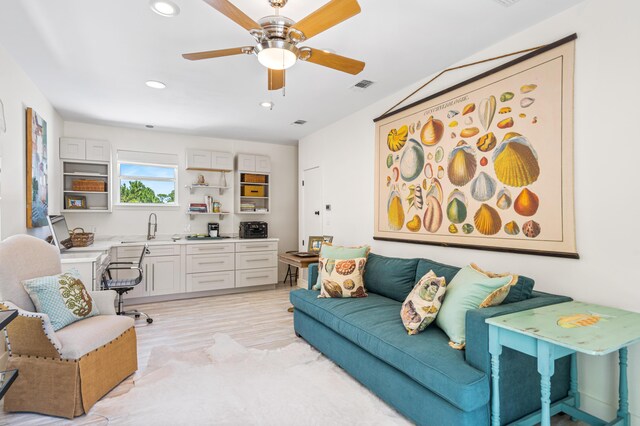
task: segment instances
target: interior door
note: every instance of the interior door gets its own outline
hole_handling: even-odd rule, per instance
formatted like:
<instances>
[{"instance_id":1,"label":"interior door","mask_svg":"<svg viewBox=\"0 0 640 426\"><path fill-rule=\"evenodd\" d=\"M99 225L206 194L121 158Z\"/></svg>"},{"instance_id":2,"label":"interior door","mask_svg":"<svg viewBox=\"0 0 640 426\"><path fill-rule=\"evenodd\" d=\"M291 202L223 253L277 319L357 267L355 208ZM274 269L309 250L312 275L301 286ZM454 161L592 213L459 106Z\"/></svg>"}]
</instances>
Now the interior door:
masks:
<instances>
[{"instance_id":1,"label":"interior door","mask_svg":"<svg viewBox=\"0 0 640 426\"><path fill-rule=\"evenodd\" d=\"M302 193L303 201L303 210L302 214L303 226L303 232L301 236L300 249L306 251L308 247L308 236L323 236L322 207L322 178L321 171L319 167L303 170L303 189Z\"/></svg>"}]
</instances>

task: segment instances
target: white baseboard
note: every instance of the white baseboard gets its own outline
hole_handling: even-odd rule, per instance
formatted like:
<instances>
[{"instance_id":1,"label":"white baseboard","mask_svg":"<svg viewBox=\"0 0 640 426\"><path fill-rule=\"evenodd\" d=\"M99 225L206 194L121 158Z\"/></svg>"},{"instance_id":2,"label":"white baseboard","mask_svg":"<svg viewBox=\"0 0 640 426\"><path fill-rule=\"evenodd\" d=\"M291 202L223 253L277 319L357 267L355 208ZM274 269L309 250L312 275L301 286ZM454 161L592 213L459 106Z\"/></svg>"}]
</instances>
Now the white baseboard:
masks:
<instances>
[{"instance_id":1,"label":"white baseboard","mask_svg":"<svg viewBox=\"0 0 640 426\"><path fill-rule=\"evenodd\" d=\"M617 407L593 397L583 392L580 392L580 408L588 413L606 421L610 421L616 418ZM630 412L630 424L640 424L640 416Z\"/></svg>"}]
</instances>

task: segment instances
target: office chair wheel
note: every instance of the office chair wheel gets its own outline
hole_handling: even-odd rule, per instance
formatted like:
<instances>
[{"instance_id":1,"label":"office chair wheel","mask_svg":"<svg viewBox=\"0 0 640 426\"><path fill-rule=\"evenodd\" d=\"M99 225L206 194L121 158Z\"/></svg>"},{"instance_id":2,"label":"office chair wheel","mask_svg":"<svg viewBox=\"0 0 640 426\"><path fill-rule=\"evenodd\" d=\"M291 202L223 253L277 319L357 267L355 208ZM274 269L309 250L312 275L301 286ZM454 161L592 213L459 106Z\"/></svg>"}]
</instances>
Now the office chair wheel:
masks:
<instances>
[{"instance_id":1,"label":"office chair wheel","mask_svg":"<svg viewBox=\"0 0 640 426\"><path fill-rule=\"evenodd\" d=\"M151 324L153 321L153 319L151 318L147 318L146 320L148 324Z\"/></svg>"},{"instance_id":2,"label":"office chair wheel","mask_svg":"<svg viewBox=\"0 0 640 426\"><path fill-rule=\"evenodd\" d=\"M134 315L135 319L139 319L141 315L140 314L136 314Z\"/></svg>"}]
</instances>

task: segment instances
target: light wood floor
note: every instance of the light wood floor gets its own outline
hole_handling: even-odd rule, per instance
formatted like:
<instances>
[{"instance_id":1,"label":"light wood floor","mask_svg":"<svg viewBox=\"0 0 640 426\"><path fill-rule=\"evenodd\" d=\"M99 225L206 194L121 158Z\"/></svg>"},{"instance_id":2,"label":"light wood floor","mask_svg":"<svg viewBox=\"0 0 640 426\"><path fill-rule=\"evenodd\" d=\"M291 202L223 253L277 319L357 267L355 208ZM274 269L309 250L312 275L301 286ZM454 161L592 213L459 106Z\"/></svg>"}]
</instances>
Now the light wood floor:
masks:
<instances>
[{"instance_id":1,"label":"light wood floor","mask_svg":"<svg viewBox=\"0 0 640 426\"><path fill-rule=\"evenodd\" d=\"M281 284L277 289L265 291L141 305L127 308L136 308L151 315L155 322L148 326L142 320L137 327L139 371L114 389L107 397L115 396L127 391L132 385L133 381L145 369L152 350L156 347L169 345L177 349L186 351L209 347L213 344L213 334L218 333L226 333L244 346L262 349L280 348L298 340L293 331L293 315L286 310L290 305L288 299L290 287ZM6 414L0 408L0 425L105 425L108 421L94 416L84 416L71 421L34 414ZM577 425L564 416L555 416L553 425ZM252 319L250 323L246 319L249 314Z\"/></svg>"}]
</instances>

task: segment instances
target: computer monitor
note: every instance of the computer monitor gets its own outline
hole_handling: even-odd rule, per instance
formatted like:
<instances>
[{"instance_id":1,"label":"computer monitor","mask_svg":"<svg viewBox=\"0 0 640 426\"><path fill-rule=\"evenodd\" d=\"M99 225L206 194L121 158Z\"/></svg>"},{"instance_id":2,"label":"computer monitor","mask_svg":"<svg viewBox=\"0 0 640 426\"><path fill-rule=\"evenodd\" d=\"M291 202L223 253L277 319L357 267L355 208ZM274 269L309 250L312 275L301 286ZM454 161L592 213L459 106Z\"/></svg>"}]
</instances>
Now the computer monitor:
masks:
<instances>
[{"instance_id":1,"label":"computer monitor","mask_svg":"<svg viewBox=\"0 0 640 426\"><path fill-rule=\"evenodd\" d=\"M62 251L67 249L72 248L72 243L65 217L62 215L49 215L47 218L54 242L57 247Z\"/></svg>"}]
</instances>

